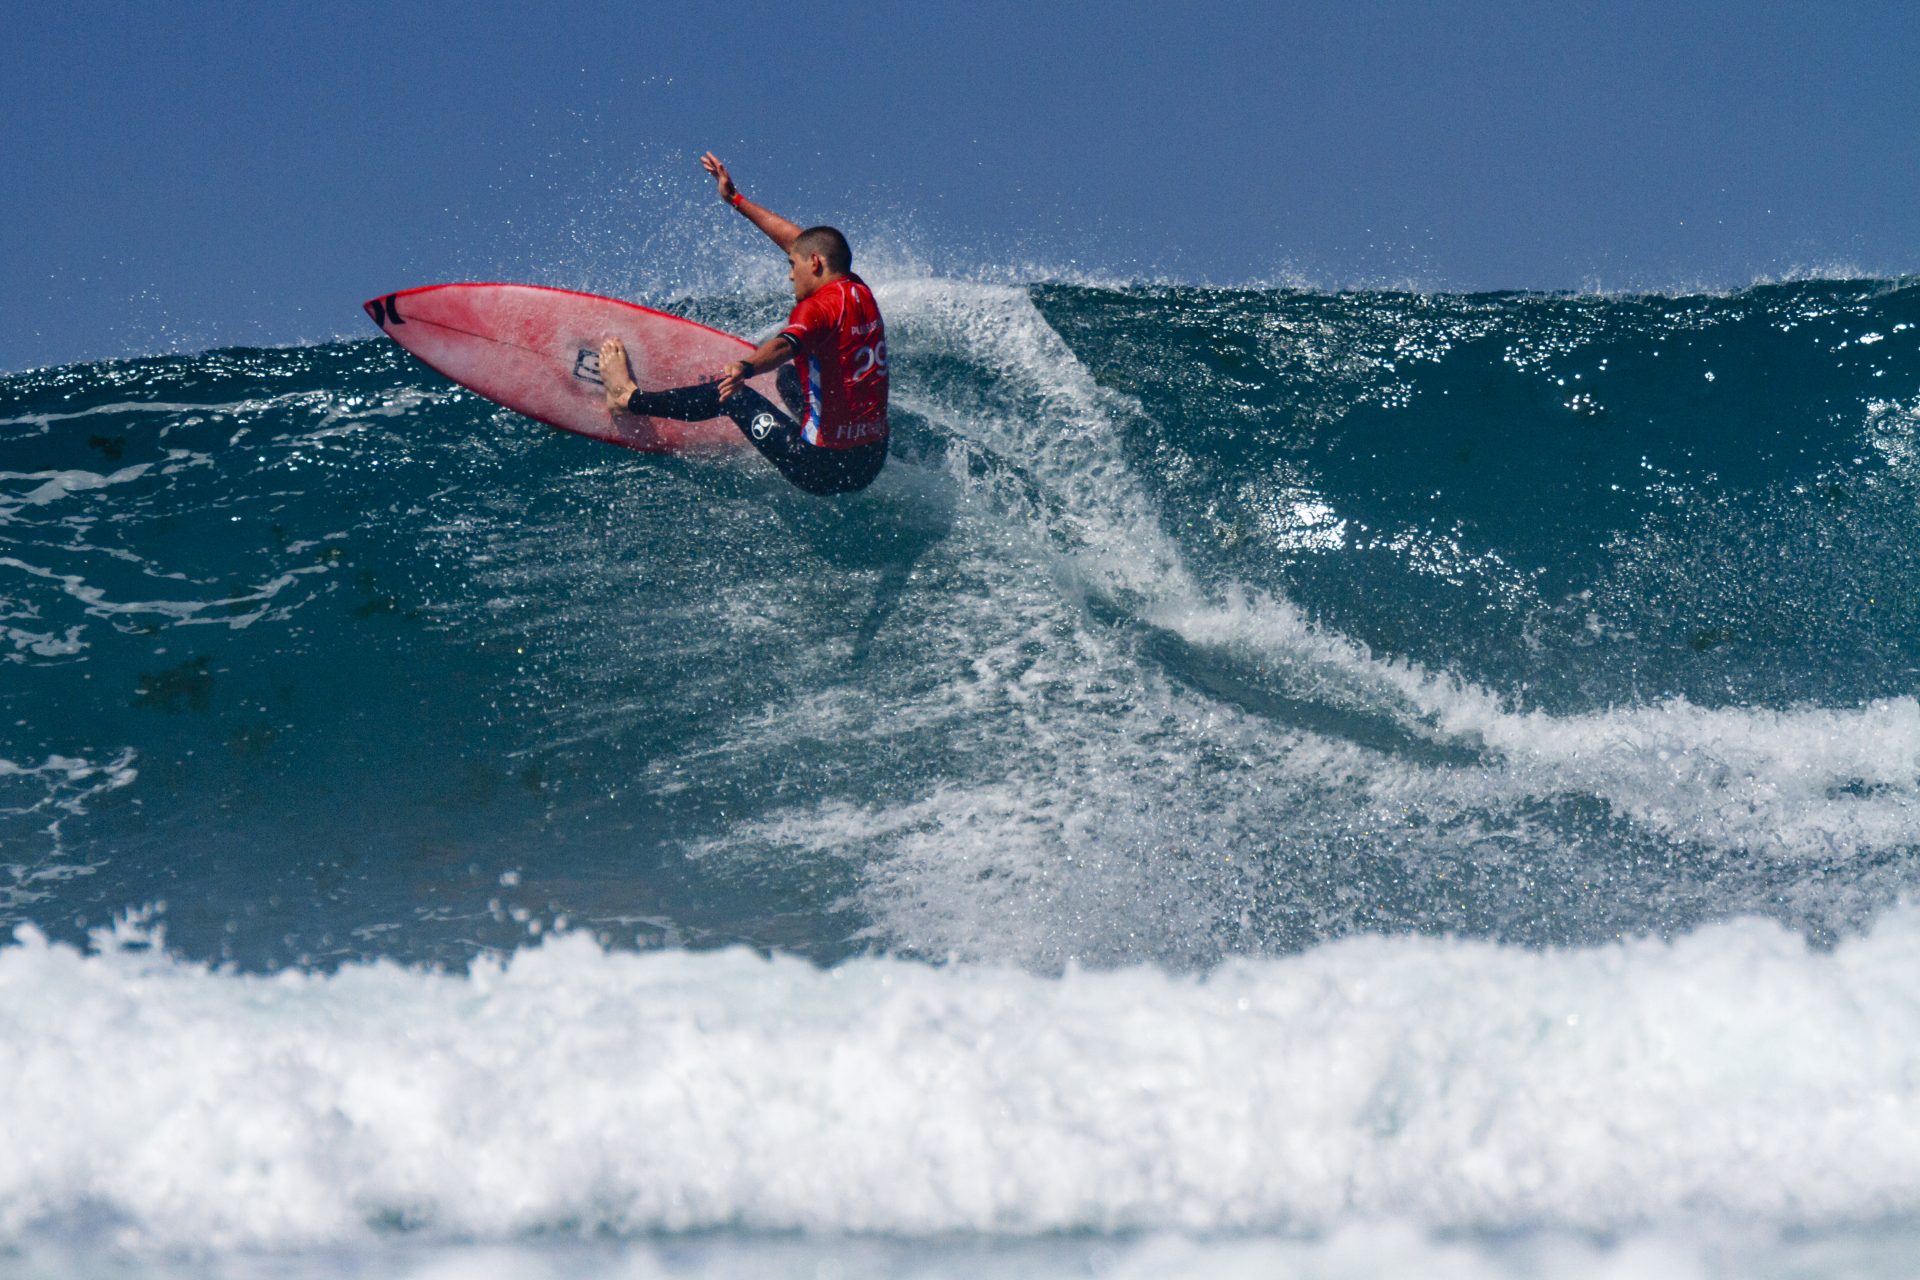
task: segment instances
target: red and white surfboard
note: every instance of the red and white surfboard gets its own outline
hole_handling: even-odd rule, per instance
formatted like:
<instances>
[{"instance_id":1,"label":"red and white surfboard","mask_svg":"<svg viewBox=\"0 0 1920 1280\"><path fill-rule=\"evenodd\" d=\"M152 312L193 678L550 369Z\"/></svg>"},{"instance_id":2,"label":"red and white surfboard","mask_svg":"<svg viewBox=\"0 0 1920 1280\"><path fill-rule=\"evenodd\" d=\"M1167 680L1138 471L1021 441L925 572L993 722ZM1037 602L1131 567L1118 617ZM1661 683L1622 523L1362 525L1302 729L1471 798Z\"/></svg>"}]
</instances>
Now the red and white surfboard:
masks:
<instances>
[{"instance_id":1,"label":"red and white surfboard","mask_svg":"<svg viewBox=\"0 0 1920 1280\"><path fill-rule=\"evenodd\" d=\"M646 452L724 452L745 446L738 428L725 417L695 424L610 414L605 404L598 354L602 340L613 335L624 340L637 384L651 391L717 378L725 366L753 349L745 340L688 320L615 299L532 285L480 283L432 285L380 296L363 304L368 315L399 345L442 375L519 413L556 427ZM753 379L753 385L778 404L772 372Z\"/></svg>"}]
</instances>

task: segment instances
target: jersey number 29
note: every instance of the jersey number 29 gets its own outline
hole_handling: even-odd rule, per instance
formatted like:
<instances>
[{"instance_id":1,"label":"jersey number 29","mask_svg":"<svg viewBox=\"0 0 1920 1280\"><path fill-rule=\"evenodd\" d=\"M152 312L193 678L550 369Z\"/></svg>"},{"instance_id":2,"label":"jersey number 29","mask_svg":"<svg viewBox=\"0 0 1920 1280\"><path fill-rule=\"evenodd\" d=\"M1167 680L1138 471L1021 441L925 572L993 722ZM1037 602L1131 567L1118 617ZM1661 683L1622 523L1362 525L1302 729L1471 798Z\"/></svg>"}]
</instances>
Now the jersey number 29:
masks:
<instances>
[{"instance_id":1,"label":"jersey number 29","mask_svg":"<svg viewBox=\"0 0 1920 1280\"><path fill-rule=\"evenodd\" d=\"M884 374L887 369L886 343L884 339L878 342L861 348L856 352L852 374L853 380L860 380L877 368Z\"/></svg>"}]
</instances>

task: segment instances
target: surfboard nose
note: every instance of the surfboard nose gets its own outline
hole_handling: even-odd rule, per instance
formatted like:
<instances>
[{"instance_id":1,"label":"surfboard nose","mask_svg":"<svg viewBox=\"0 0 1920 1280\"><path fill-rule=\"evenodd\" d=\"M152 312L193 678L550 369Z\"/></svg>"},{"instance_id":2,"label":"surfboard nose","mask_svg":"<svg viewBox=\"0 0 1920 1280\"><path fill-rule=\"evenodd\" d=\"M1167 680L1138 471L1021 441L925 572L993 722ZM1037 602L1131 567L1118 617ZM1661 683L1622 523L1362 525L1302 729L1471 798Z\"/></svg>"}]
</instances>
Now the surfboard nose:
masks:
<instances>
[{"instance_id":1,"label":"surfboard nose","mask_svg":"<svg viewBox=\"0 0 1920 1280\"><path fill-rule=\"evenodd\" d=\"M391 326L405 323L396 306L397 293L389 293L364 302L363 309L376 324L384 330Z\"/></svg>"}]
</instances>

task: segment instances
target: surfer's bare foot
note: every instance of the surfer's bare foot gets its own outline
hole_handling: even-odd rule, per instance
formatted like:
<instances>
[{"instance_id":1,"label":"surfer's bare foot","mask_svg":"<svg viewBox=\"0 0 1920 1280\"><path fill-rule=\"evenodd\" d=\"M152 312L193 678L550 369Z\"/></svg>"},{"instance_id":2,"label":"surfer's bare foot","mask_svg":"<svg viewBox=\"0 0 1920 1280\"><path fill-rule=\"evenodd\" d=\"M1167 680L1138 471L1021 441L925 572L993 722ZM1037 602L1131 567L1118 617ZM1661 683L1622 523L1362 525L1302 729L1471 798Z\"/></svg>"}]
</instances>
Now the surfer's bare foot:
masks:
<instances>
[{"instance_id":1,"label":"surfer's bare foot","mask_svg":"<svg viewBox=\"0 0 1920 1280\"><path fill-rule=\"evenodd\" d=\"M623 342L617 338L606 338L601 345L599 367L608 409L615 413L623 412L630 396L637 388L630 374L629 364Z\"/></svg>"}]
</instances>

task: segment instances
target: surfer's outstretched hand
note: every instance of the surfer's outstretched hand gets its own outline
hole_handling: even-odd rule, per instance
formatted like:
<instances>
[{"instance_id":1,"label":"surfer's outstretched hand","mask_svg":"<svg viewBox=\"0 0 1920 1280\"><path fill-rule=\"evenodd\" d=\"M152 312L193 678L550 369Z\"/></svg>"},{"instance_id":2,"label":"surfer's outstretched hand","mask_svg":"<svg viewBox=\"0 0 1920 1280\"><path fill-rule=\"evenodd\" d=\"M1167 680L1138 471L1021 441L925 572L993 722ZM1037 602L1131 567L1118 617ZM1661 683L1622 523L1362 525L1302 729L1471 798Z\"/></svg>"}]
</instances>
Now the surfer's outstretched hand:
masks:
<instances>
[{"instance_id":1,"label":"surfer's outstretched hand","mask_svg":"<svg viewBox=\"0 0 1920 1280\"><path fill-rule=\"evenodd\" d=\"M701 159L702 168L715 178L719 196L724 201L731 202L738 193L735 185L724 163L710 150Z\"/></svg>"},{"instance_id":2,"label":"surfer's outstretched hand","mask_svg":"<svg viewBox=\"0 0 1920 1280\"><path fill-rule=\"evenodd\" d=\"M624 411L628 399L637 387L631 375L629 363L622 339L610 337L604 340L600 348L599 369L609 410L616 413Z\"/></svg>"}]
</instances>

